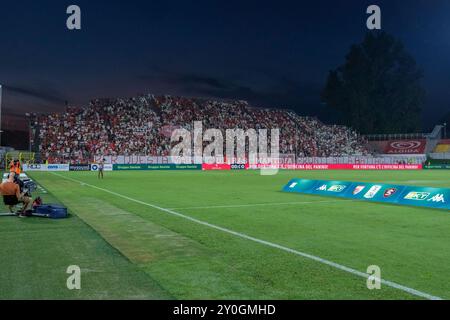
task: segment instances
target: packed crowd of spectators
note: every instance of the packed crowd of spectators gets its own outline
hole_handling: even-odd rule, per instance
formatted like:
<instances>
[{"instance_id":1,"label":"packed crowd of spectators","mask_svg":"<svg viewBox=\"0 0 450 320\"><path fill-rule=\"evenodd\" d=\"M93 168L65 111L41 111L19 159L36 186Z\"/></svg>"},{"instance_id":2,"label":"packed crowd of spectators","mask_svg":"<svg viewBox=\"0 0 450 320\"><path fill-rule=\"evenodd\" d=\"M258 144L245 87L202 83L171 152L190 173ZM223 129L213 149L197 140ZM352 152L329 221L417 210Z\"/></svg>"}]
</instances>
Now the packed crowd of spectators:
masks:
<instances>
[{"instance_id":1,"label":"packed crowd of spectators","mask_svg":"<svg viewBox=\"0 0 450 320\"><path fill-rule=\"evenodd\" d=\"M38 116L34 122L33 132L36 132L33 142L43 158L51 162L85 162L92 159L94 155L168 155L172 145L170 139L172 130L180 128L192 130L194 121L202 121L204 130L211 128L224 129L269 129L280 128L280 153L293 154L302 157L309 156L314 157L352 155L364 155L368 153L365 143L357 133L343 126L325 125L315 118L302 117L292 111L277 109L266 109L251 107L246 101L224 101L166 96L144 95L126 99L94 99L87 108L69 108L63 113Z\"/></svg>"}]
</instances>

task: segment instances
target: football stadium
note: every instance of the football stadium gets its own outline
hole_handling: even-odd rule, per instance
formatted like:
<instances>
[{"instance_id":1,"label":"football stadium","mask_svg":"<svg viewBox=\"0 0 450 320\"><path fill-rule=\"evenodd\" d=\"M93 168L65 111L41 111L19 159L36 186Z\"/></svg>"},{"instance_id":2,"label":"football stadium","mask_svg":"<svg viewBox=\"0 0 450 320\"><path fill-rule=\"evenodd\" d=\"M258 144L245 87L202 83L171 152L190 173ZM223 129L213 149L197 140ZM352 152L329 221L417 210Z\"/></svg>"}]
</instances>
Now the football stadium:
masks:
<instances>
[{"instance_id":1,"label":"football stadium","mask_svg":"<svg viewBox=\"0 0 450 320\"><path fill-rule=\"evenodd\" d=\"M48 62L48 80L60 82L54 91L38 86L31 89L19 88L21 76L24 84L35 76L18 66L20 76L0 76L1 151L0 155L3 177L0 189L3 199L0 211L0 300L157 300L181 301L378 300L450 300L450 141L447 127L449 92L428 78L443 76L424 59L435 55L412 40L404 30L396 32L390 21L388 31L378 28L376 10L385 10L387 18L396 14L395 8L383 1L371 11L366 4L356 5L361 21L359 37L348 36L341 49L318 59L326 72L313 104L289 92L256 94L256 89L235 84L196 75L182 75L183 63L176 62L170 75L161 70L119 86L111 84L123 71L103 72L115 63L131 68L141 65L138 57L126 51L104 56L95 75L89 71L91 61L81 60L72 71L75 80L66 79ZM63 41L77 42L81 57L106 54L89 37L105 33L89 14L96 6L80 1L80 5L62 13L70 39L55 33L64 48L72 48ZM254 309L250 304L225 307L223 315L276 315L275 303ZM128 10L130 23L145 5L141 4L130 10L115 4L110 8L113 20L120 10ZM198 316L197 310L181 307L169 313ZM184 34L195 45L210 48L220 44L197 44L194 34ZM166 42L146 44L142 51L160 45L165 54ZM135 43L127 28L120 41ZM45 60L37 50L36 57L25 55L19 59ZM55 54L54 63L62 66L68 61ZM319 10L313 4L302 4L302 9ZM77 11L86 12L86 19L77 20ZM212 5L204 13L217 17ZM51 12L60 10L48 3L45 7ZM227 40L227 35L218 29L217 36ZM278 71L288 73L287 69L279 62ZM286 88L294 84L287 80L281 82ZM423 2L412 7L421 12ZM47 44L29 44L39 49ZM12 13L20 9L11 4ZM279 14L263 12L266 17ZM53 28L53 19L45 28ZM197 25L188 21L195 32Z\"/></svg>"}]
</instances>

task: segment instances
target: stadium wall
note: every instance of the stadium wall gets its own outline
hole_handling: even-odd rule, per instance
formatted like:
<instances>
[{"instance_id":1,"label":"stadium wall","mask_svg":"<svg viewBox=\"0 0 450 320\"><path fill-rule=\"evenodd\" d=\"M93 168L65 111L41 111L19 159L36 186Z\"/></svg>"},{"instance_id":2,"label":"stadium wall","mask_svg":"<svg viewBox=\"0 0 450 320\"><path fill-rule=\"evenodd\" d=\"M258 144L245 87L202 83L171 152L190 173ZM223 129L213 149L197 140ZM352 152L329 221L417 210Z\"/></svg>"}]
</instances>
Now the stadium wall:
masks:
<instances>
[{"instance_id":1,"label":"stadium wall","mask_svg":"<svg viewBox=\"0 0 450 320\"><path fill-rule=\"evenodd\" d=\"M105 164L104 171L128 171L183 170L248 170L271 169L275 168L287 170L420 170L424 168L422 164L325 164L280 164L276 165L258 164L241 164L237 163L229 164L224 163L220 164L209 164L206 163L202 164L113 164ZM49 165L43 164L32 164L23 166L23 172L38 171L98 171L98 164L79 164L75 165L63 164L53 164ZM428 169L445 168L443 167L437 167L427 166Z\"/></svg>"},{"instance_id":2,"label":"stadium wall","mask_svg":"<svg viewBox=\"0 0 450 320\"><path fill-rule=\"evenodd\" d=\"M293 154L285 154L276 159L274 162L282 165L305 164L327 164L331 165L340 164L356 164L377 165L384 164L388 165L399 164L421 164L426 160L426 156L422 154L383 155L379 156L352 156L330 157L297 157ZM159 165L172 163L171 158L167 156L122 156L103 156L96 157L94 163L98 163L101 159L105 159L105 162L113 165L122 165L157 164ZM249 161L240 161L237 159L232 159L229 161L223 161L223 159L219 157L215 159L209 159L213 161L202 161L202 159L188 159L186 164L203 164L203 162L218 164L226 163L229 164L241 163L246 163Z\"/></svg>"}]
</instances>

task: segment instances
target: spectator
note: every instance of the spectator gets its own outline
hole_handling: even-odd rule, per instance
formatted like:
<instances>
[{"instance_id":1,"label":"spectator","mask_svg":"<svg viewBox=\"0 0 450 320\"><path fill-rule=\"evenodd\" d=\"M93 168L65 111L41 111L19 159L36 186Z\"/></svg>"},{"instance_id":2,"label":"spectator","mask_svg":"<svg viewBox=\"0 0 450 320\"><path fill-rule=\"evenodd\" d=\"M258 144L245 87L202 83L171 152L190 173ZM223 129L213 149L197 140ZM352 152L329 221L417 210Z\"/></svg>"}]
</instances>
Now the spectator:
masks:
<instances>
[{"instance_id":1,"label":"spectator","mask_svg":"<svg viewBox=\"0 0 450 320\"><path fill-rule=\"evenodd\" d=\"M344 126L327 126L315 118L302 117L291 111L278 109L266 109L250 107L246 101L224 101L165 96L144 95L126 99L94 99L88 108L70 108L64 113L39 116L32 129L38 131L38 139L36 139L41 157L47 159L49 163L66 162L80 163L92 161L95 155L141 155L164 156L169 154L171 146L170 135L165 131L172 128L185 128L192 131L193 121L202 121L205 128L217 128L222 130L239 128L246 130L251 128L258 129L280 128L280 153L293 154L302 157L322 157L369 154L366 144L357 133Z\"/></svg>"}]
</instances>

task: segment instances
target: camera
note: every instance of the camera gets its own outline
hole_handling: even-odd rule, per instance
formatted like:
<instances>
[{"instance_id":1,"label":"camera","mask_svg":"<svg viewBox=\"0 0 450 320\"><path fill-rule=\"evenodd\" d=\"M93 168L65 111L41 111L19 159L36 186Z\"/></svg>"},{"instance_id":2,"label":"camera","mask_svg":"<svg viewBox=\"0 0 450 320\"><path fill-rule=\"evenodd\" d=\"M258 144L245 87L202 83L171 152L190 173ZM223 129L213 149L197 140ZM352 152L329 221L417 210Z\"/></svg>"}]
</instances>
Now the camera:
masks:
<instances>
[{"instance_id":1,"label":"camera","mask_svg":"<svg viewBox=\"0 0 450 320\"><path fill-rule=\"evenodd\" d=\"M23 191L25 196L31 197L31 193L37 190L37 186L35 182L31 180L28 180L23 182Z\"/></svg>"},{"instance_id":2,"label":"camera","mask_svg":"<svg viewBox=\"0 0 450 320\"><path fill-rule=\"evenodd\" d=\"M37 186L35 182L28 178L26 178L22 180L20 179L16 176L14 180L14 183L18 184L20 189L20 192L24 194L26 196L31 197L31 193L35 191L37 188Z\"/></svg>"}]
</instances>

